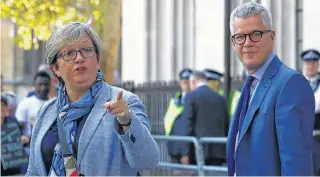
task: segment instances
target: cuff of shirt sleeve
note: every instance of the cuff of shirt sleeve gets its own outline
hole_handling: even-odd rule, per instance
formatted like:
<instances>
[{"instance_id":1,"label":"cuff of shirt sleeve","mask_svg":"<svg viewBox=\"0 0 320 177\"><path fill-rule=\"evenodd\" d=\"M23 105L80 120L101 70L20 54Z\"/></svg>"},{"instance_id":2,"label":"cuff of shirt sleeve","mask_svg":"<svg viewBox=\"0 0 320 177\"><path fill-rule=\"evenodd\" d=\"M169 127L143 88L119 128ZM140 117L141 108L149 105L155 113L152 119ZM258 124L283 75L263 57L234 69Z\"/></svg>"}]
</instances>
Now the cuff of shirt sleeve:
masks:
<instances>
[{"instance_id":1,"label":"cuff of shirt sleeve","mask_svg":"<svg viewBox=\"0 0 320 177\"><path fill-rule=\"evenodd\" d=\"M123 132L122 129L122 127L116 119L115 118L114 129L119 138L123 143L127 143L134 144L138 142L140 142L139 138L142 138L142 126L140 120L136 117L134 113L131 113L131 120L132 118L131 124L128 129L127 132Z\"/></svg>"}]
</instances>

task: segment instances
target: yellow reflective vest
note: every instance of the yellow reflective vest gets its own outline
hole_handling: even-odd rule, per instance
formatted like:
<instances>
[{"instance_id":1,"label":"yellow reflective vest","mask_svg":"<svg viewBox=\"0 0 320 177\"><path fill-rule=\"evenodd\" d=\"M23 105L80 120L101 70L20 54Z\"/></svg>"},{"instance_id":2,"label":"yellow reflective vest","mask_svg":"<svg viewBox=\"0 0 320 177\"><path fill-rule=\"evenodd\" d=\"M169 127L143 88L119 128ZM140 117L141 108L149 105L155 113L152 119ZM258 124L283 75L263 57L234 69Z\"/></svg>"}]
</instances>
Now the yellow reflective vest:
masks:
<instances>
[{"instance_id":1,"label":"yellow reflective vest","mask_svg":"<svg viewBox=\"0 0 320 177\"><path fill-rule=\"evenodd\" d=\"M217 91L219 95L224 96L224 91L220 88L219 87Z\"/></svg>"},{"instance_id":2,"label":"yellow reflective vest","mask_svg":"<svg viewBox=\"0 0 320 177\"><path fill-rule=\"evenodd\" d=\"M231 115L229 115L230 119L231 119L234 112L237 106L238 102L238 99L239 101L241 95L241 91L237 90L234 90L232 93L231 97L230 106L229 114Z\"/></svg>"},{"instance_id":3,"label":"yellow reflective vest","mask_svg":"<svg viewBox=\"0 0 320 177\"><path fill-rule=\"evenodd\" d=\"M177 117L181 115L184 109L185 108L181 105L182 104L178 105L175 103L175 99L176 98L180 96L182 94L179 92L177 92L176 97L174 98L171 98L169 104L168 109L164 117L164 123L165 135L168 136L169 136L173 127L175 121Z\"/></svg>"},{"instance_id":4,"label":"yellow reflective vest","mask_svg":"<svg viewBox=\"0 0 320 177\"><path fill-rule=\"evenodd\" d=\"M233 114L235 110L239 99L241 95L241 90L240 92L237 88L237 90L232 91L230 96L228 100L229 100L228 103L229 118L231 119ZM224 92L223 90L219 88L218 90L218 94L222 96L224 96Z\"/></svg>"}]
</instances>

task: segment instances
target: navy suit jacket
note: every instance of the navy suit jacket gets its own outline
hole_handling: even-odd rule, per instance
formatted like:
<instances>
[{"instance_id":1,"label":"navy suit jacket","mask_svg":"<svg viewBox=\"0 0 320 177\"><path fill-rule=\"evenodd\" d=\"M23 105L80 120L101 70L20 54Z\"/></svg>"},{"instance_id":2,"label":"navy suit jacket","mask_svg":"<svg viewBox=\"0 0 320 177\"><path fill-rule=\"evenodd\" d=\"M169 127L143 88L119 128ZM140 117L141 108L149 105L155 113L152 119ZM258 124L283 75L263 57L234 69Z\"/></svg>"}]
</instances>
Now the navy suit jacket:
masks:
<instances>
[{"instance_id":1,"label":"navy suit jacket","mask_svg":"<svg viewBox=\"0 0 320 177\"><path fill-rule=\"evenodd\" d=\"M212 91L208 86L200 86L195 90L187 94L185 98L185 106L183 114L182 113L183 118L187 120L188 124L187 136L204 137L226 137L228 130L228 116L227 103L224 97L220 96L217 92ZM226 153L225 149L225 145L209 144L204 145L204 154L206 159L212 159L216 158L221 159L225 159ZM194 158L194 152L193 146L190 146L188 155L192 158Z\"/></svg>"},{"instance_id":2,"label":"navy suit jacket","mask_svg":"<svg viewBox=\"0 0 320 177\"><path fill-rule=\"evenodd\" d=\"M237 144L236 140L238 129L235 125L239 118L242 99L241 97L233 117L229 132L227 147L228 175L232 177L236 171L236 176L258 176L262 175L267 176L279 176L283 175L288 176L296 175L303 176L309 176L313 175L312 162L312 145L315 102L312 90L307 80L299 73L287 67L275 56L266 70L258 86L249 106L243 125L241 133L238 137Z\"/></svg>"}]
</instances>

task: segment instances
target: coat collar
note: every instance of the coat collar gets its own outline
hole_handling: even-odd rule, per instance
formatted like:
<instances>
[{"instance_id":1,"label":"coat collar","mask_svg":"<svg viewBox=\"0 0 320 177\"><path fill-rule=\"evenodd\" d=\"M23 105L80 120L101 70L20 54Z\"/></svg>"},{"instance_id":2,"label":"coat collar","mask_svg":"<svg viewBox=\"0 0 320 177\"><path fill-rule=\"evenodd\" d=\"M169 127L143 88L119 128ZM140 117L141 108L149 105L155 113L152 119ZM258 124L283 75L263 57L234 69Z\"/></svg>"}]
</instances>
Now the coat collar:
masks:
<instances>
[{"instance_id":1,"label":"coat collar","mask_svg":"<svg viewBox=\"0 0 320 177\"><path fill-rule=\"evenodd\" d=\"M104 83L99 94L99 96L91 112L88 117L86 122L81 133L79 140L77 165L79 166L80 162L87 147L94 133L102 118L106 114L110 114L105 111L104 104L109 101L110 101L112 96L111 91L112 87L105 83ZM38 169L42 177L47 175L41 151L41 147L42 141L45 135L56 120L58 112L58 106L56 100L55 103L51 104L43 115L39 115L44 117L37 138L41 140L35 142L35 152L39 152L40 156L36 155L36 161L43 165L38 166L39 168L42 167L41 169Z\"/></svg>"},{"instance_id":2,"label":"coat collar","mask_svg":"<svg viewBox=\"0 0 320 177\"><path fill-rule=\"evenodd\" d=\"M111 89L113 88L107 84L103 84L98 98L95 104L95 105L89 115L80 135L79 142L77 160L77 164L78 168L83 156L85 151L96 129L100 123L103 116L111 113L107 113L106 109L104 106L105 103L111 101L112 97L112 93Z\"/></svg>"},{"instance_id":3,"label":"coat collar","mask_svg":"<svg viewBox=\"0 0 320 177\"><path fill-rule=\"evenodd\" d=\"M244 135L248 129L250 125L255 113L258 109L260 106L272 83L272 78L274 77L282 63L281 62L277 56L273 59L268 67L265 72L256 90L256 93L252 99L252 101L249 106L248 109L242 128L241 134L239 135L239 139L238 144L240 143Z\"/></svg>"},{"instance_id":4,"label":"coat collar","mask_svg":"<svg viewBox=\"0 0 320 177\"><path fill-rule=\"evenodd\" d=\"M56 120L57 116L58 108L56 99L52 100L54 101L53 104L47 104L48 106L47 108L45 105L41 108L46 109L43 113L39 115L39 119L41 117L43 117L43 121L41 123L41 127L39 128L38 139L41 141L35 141L35 149L34 153L38 153L39 153L39 157L37 154L35 154L35 161L44 165L37 165L38 168L42 168L37 170L40 170L38 171L40 176L47 176L47 171L46 171L44 163L41 149L42 141L45 135L51 127Z\"/></svg>"}]
</instances>

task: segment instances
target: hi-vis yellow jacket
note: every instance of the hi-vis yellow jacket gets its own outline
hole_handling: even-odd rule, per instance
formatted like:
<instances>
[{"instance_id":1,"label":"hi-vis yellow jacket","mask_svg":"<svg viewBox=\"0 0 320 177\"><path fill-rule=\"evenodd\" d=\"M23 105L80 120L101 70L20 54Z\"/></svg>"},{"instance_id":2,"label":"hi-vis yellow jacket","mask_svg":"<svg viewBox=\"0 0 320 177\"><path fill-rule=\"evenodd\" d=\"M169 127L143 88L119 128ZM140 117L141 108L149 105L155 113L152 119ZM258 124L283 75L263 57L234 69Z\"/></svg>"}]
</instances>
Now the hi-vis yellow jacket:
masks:
<instances>
[{"instance_id":1,"label":"hi-vis yellow jacket","mask_svg":"<svg viewBox=\"0 0 320 177\"><path fill-rule=\"evenodd\" d=\"M237 90L234 90L230 96L231 99L230 100L229 117L231 121L231 119L233 114L236 108L241 95L241 91Z\"/></svg>"},{"instance_id":2,"label":"hi-vis yellow jacket","mask_svg":"<svg viewBox=\"0 0 320 177\"><path fill-rule=\"evenodd\" d=\"M169 136L173 127L175 121L177 117L181 115L184 109L184 108L181 103L179 104L176 103L175 99L180 99L181 97L181 92L177 92L174 98L171 98L169 104L168 109L164 117L164 123L165 135L168 136Z\"/></svg>"},{"instance_id":3,"label":"hi-vis yellow jacket","mask_svg":"<svg viewBox=\"0 0 320 177\"><path fill-rule=\"evenodd\" d=\"M241 95L241 90L237 89L233 91L232 91L229 98L228 102L229 112L229 118L231 119L234 112L238 103L238 101ZM218 90L218 94L222 96L224 96L224 92L223 90L219 88Z\"/></svg>"}]
</instances>

